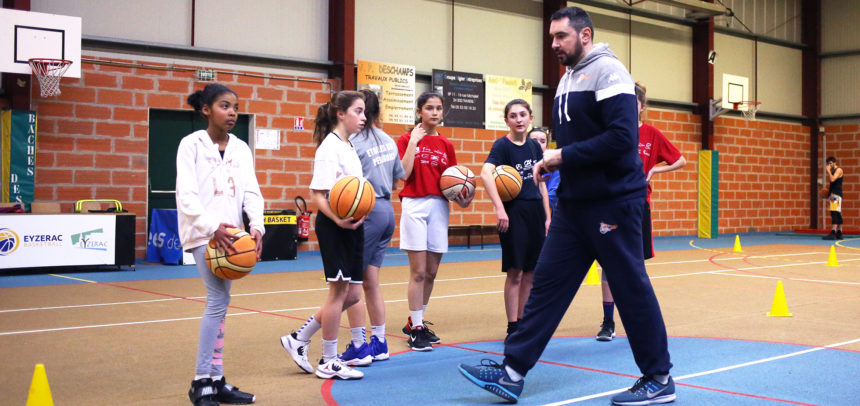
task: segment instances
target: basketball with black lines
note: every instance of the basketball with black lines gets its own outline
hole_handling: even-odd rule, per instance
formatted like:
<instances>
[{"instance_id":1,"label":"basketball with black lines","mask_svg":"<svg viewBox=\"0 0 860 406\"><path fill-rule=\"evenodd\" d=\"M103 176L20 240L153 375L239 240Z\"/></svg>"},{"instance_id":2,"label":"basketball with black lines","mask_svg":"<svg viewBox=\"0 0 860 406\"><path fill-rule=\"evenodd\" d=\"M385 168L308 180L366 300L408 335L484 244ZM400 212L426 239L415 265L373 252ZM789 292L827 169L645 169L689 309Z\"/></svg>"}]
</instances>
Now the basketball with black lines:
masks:
<instances>
[{"instance_id":1,"label":"basketball with black lines","mask_svg":"<svg viewBox=\"0 0 860 406\"><path fill-rule=\"evenodd\" d=\"M250 273L257 262L256 243L252 237L246 232L242 230L234 228L228 228L227 231L232 235L230 238L236 252L224 251L226 250L216 246L214 239L210 240L206 247L205 258L210 270L217 276L223 279L232 280L239 279Z\"/></svg>"},{"instance_id":2,"label":"basketball with black lines","mask_svg":"<svg viewBox=\"0 0 860 406\"><path fill-rule=\"evenodd\" d=\"M519 194L522 186L522 177L516 169L508 165L500 165L495 168L493 175L495 183L500 199L504 202L512 200Z\"/></svg>"},{"instance_id":3,"label":"basketball with black lines","mask_svg":"<svg viewBox=\"0 0 860 406\"><path fill-rule=\"evenodd\" d=\"M440 178L440 189L443 195L449 200L454 200L457 196L461 194L465 197L470 198L474 195L476 187L476 182L474 174L470 169L464 166L456 165L447 168L442 174Z\"/></svg>"},{"instance_id":4,"label":"basketball with black lines","mask_svg":"<svg viewBox=\"0 0 860 406\"><path fill-rule=\"evenodd\" d=\"M366 215L374 208L376 198L375 192L371 183L362 177L350 176L344 176L337 181L332 187L329 192L329 202L331 207L337 216L341 218L353 218L357 220Z\"/></svg>"}]
</instances>

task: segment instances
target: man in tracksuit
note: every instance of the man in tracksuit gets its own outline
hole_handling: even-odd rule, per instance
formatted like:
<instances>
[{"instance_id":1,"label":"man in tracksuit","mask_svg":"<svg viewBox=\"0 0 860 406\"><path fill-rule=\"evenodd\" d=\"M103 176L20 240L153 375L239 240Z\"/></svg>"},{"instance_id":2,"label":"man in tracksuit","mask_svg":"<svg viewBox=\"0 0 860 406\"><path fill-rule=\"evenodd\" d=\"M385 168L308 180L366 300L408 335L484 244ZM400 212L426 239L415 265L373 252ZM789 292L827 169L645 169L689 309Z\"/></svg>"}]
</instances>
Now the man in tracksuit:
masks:
<instances>
[{"instance_id":1,"label":"man in tracksuit","mask_svg":"<svg viewBox=\"0 0 860 406\"><path fill-rule=\"evenodd\" d=\"M587 13L578 7L569 7L552 14L550 30L554 50L561 63L567 67L556 92L553 110L554 134L560 149L545 151L543 160L534 167L536 176L560 168L562 177L558 192L559 202L535 271L533 287L517 330L506 340L503 365L487 359L479 366L460 365L460 372L473 383L514 403L521 393L525 375L535 365L565 313L594 260L601 264L610 286L636 362L643 375L632 388L612 397L612 403L619 405L641 405L672 402L675 398L675 389L669 371L672 366L668 352L666 330L657 300L644 266L641 223L646 195L646 183L638 150L638 120L634 81L606 44L594 44L592 23Z\"/></svg>"}]
</instances>

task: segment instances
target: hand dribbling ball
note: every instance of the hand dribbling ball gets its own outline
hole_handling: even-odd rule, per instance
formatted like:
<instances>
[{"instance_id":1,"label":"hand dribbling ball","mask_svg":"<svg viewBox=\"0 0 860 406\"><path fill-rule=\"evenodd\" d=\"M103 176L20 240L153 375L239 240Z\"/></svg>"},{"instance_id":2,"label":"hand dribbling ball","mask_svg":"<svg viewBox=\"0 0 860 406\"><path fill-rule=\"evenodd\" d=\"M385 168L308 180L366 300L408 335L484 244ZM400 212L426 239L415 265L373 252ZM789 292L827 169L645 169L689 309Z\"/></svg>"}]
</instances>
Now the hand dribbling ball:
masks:
<instances>
[{"instance_id":1,"label":"hand dribbling ball","mask_svg":"<svg viewBox=\"0 0 860 406\"><path fill-rule=\"evenodd\" d=\"M374 207L376 198L374 189L370 182L363 178L354 176L344 176L337 181L332 187L329 192L329 202L331 207L337 216L343 219L348 218L360 219L368 214Z\"/></svg>"},{"instance_id":2,"label":"hand dribbling ball","mask_svg":"<svg viewBox=\"0 0 860 406\"><path fill-rule=\"evenodd\" d=\"M495 183L500 199L504 202L510 201L517 197L522 187L522 177L516 169L508 165L500 165L495 168L493 175Z\"/></svg>"},{"instance_id":3,"label":"hand dribbling ball","mask_svg":"<svg viewBox=\"0 0 860 406\"><path fill-rule=\"evenodd\" d=\"M445 198L452 202L459 194L470 199L474 196L476 187L476 182L474 174L470 169L464 166L456 165L447 168L442 174L440 180L440 189ZM466 191L462 191L465 187Z\"/></svg>"},{"instance_id":4,"label":"hand dribbling ball","mask_svg":"<svg viewBox=\"0 0 860 406\"><path fill-rule=\"evenodd\" d=\"M235 228L228 228L227 232L231 234L231 241L236 250L232 253L216 246L214 239L210 239L206 247L205 258L210 270L217 276L223 279L230 280L240 279L250 273L257 262L256 243L252 237L245 231Z\"/></svg>"}]
</instances>

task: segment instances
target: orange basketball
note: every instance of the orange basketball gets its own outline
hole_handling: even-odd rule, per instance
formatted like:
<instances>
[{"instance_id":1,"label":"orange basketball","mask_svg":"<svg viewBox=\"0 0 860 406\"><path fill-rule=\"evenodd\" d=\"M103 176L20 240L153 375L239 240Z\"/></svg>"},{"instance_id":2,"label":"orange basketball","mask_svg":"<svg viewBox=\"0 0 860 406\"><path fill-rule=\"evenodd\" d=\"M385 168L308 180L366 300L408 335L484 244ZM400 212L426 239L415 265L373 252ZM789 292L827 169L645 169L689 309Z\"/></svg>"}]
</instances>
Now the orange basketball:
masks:
<instances>
[{"instance_id":1,"label":"orange basketball","mask_svg":"<svg viewBox=\"0 0 860 406\"><path fill-rule=\"evenodd\" d=\"M374 189L370 182L361 177L351 176L344 176L336 182L329 192L329 203L335 214L341 218L350 218L359 219L369 213L374 207L376 198Z\"/></svg>"},{"instance_id":2,"label":"orange basketball","mask_svg":"<svg viewBox=\"0 0 860 406\"><path fill-rule=\"evenodd\" d=\"M501 165L496 167L493 174L495 183L500 199L504 202L512 200L519 194L522 186L522 180L521 176L517 170L511 166L507 165Z\"/></svg>"},{"instance_id":3,"label":"orange basketball","mask_svg":"<svg viewBox=\"0 0 860 406\"><path fill-rule=\"evenodd\" d=\"M829 188L827 187L823 187L819 192L821 198L828 198L830 194L829 192Z\"/></svg>"},{"instance_id":4,"label":"orange basketball","mask_svg":"<svg viewBox=\"0 0 860 406\"><path fill-rule=\"evenodd\" d=\"M463 193L462 189L466 188L467 197L474 196L476 186L476 182L474 174L468 167L458 165L449 167L442 173L440 180L440 189L443 195L449 200L453 200L459 194Z\"/></svg>"},{"instance_id":5,"label":"orange basketball","mask_svg":"<svg viewBox=\"0 0 860 406\"><path fill-rule=\"evenodd\" d=\"M231 241L237 252L231 253L221 248L216 248L215 240L210 240L206 248L205 257L207 263L211 271L217 276L223 279L232 280L242 278L251 272L257 261L256 247L256 243L252 237L246 232L242 230L234 228L228 228L227 231L232 234Z\"/></svg>"}]
</instances>

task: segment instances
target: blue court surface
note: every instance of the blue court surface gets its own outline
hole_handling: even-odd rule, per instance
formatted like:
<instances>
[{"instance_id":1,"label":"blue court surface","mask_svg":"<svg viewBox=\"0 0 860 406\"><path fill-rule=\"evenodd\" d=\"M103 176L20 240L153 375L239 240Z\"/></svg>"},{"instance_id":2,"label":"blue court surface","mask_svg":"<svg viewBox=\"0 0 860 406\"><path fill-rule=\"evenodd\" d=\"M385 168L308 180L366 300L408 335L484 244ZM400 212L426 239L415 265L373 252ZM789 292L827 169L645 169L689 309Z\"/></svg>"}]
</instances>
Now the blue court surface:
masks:
<instances>
[{"instance_id":1,"label":"blue court surface","mask_svg":"<svg viewBox=\"0 0 860 406\"><path fill-rule=\"evenodd\" d=\"M699 338L669 337L669 348L676 367L671 371L676 382L677 405L768 405L772 404L817 405L860 405L860 353L835 349L768 342ZM503 349L502 341L441 345L429 353L407 352L394 355L387 361L377 362L362 370L366 376L360 381L337 381L323 387L324 397L329 390L330 400L345 405L401 405L404 391L420 391L424 404L440 405L504 403L502 399L476 386L461 376L457 369L459 363L478 364L485 358L501 362ZM639 374L633 360L626 338L618 337L611 342L598 342L592 337L553 337L538 364L528 375L518 404L531 405L556 404L607 405L611 395L632 386ZM840 371L838 376L829 371Z\"/></svg>"}]
</instances>

